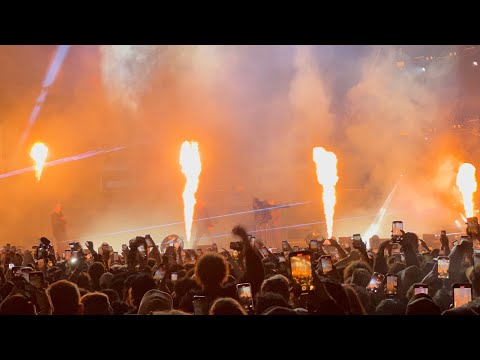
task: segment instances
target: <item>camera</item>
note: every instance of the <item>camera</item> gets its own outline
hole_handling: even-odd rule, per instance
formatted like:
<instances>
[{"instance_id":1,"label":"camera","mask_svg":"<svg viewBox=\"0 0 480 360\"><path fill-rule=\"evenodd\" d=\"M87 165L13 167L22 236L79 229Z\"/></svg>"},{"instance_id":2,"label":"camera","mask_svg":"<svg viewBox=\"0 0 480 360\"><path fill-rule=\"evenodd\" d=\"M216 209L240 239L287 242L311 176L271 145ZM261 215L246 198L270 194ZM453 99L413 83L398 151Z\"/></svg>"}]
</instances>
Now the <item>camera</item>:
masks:
<instances>
[{"instance_id":1,"label":"camera","mask_svg":"<svg viewBox=\"0 0 480 360\"><path fill-rule=\"evenodd\" d=\"M235 242L230 242L230 248L231 250L242 251L243 249L243 243L239 241Z\"/></svg>"},{"instance_id":2,"label":"camera","mask_svg":"<svg viewBox=\"0 0 480 360\"><path fill-rule=\"evenodd\" d=\"M40 243L37 248L35 252L35 258L37 261L41 259L46 259L48 263L48 261L53 261L55 260L55 256L54 249L52 245L50 245L50 241L45 237L40 238Z\"/></svg>"}]
</instances>

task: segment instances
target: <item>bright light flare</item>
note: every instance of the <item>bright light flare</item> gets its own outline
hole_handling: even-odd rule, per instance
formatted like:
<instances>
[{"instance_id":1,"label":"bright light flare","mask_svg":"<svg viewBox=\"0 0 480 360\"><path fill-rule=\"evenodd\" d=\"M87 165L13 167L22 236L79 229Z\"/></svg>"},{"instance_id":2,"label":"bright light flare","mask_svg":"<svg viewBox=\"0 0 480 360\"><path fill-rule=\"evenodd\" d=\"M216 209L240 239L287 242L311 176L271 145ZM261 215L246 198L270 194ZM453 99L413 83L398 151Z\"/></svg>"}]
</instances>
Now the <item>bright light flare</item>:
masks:
<instances>
[{"instance_id":1,"label":"bright light flare","mask_svg":"<svg viewBox=\"0 0 480 360\"><path fill-rule=\"evenodd\" d=\"M323 187L323 197L324 210L326 221L328 238L332 237L333 223L334 209L336 202L335 186L338 181L337 170L337 156L332 152L328 152L322 147L315 147L313 150L313 160L316 165L317 180Z\"/></svg>"},{"instance_id":2,"label":"bright light flare","mask_svg":"<svg viewBox=\"0 0 480 360\"><path fill-rule=\"evenodd\" d=\"M48 149L46 145L42 143L35 143L32 148L30 153L30 157L34 160L35 164L34 168L37 180L38 181L40 181L41 176L42 172L48 153Z\"/></svg>"},{"instance_id":3,"label":"bright light flare","mask_svg":"<svg viewBox=\"0 0 480 360\"><path fill-rule=\"evenodd\" d=\"M475 177L475 173L476 169L472 164L468 163L463 163L459 168L456 180L456 184L462 194L463 201L465 212L466 217L473 217L474 215L473 193L477 191L477 183Z\"/></svg>"},{"instance_id":4,"label":"bright light flare","mask_svg":"<svg viewBox=\"0 0 480 360\"><path fill-rule=\"evenodd\" d=\"M180 155L180 164L182 168L182 172L186 178L185 188L183 193L184 207L184 214L187 243L190 243L194 209L196 203L195 194L198 188L199 180L199 176L201 172L201 160L197 142L191 142L185 141L182 145Z\"/></svg>"}]
</instances>

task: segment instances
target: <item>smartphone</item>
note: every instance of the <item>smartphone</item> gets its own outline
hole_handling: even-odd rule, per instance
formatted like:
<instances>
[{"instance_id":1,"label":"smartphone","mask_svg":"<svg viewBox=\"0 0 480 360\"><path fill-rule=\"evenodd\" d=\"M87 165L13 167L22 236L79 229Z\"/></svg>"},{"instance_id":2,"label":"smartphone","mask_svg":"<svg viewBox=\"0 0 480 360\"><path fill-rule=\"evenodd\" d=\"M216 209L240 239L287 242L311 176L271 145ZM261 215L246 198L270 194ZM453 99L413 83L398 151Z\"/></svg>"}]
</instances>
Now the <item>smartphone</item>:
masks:
<instances>
[{"instance_id":1,"label":"smartphone","mask_svg":"<svg viewBox=\"0 0 480 360\"><path fill-rule=\"evenodd\" d=\"M360 234L353 234L352 239L352 245L354 249L358 249L362 248L363 244L363 242Z\"/></svg>"},{"instance_id":2,"label":"smartphone","mask_svg":"<svg viewBox=\"0 0 480 360\"><path fill-rule=\"evenodd\" d=\"M448 279L449 277L448 271L449 269L449 258L446 256L439 256L438 259L438 278L443 279Z\"/></svg>"},{"instance_id":3,"label":"smartphone","mask_svg":"<svg viewBox=\"0 0 480 360\"><path fill-rule=\"evenodd\" d=\"M176 272L172 272L171 275L171 280L172 282L176 282L178 278L178 273Z\"/></svg>"},{"instance_id":4,"label":"smartphone","mask_svg":"<svg viewBox=\"0 0 480 360\"><path fill-rule=\"evenodd\" d=\"M399 241L401 236L402 236L403 226L403 221L393 221L392 224L392 240L393 238L394 242L398 242Z\"/></svg>"},{"instance_id":5,"label":"smartphone","mask_svg":"<svg viewBox=\"0 0 480 360\"><path fill-rule=\"evenodd\" d=\"M64 255L66 261L67 259L67 261L71 259L71 250L65 250Z\"/></svg>"},{"instance_id":6,"label":"smartphone","mask_svg":"<svg viewBox=\"0 0 480 360\"><path fill-rule=\"evenodd\" d=\"M43 288L44 286L44 276L43 272L39 271L35 272L31 272L29 275L29 282L38 289Z\"/></svg>"},{"instance_id":7,"label":"smartphone","mask_svg":"<svg viewBox=\"0 0 480 360\"><path fill-rule=\"evenodd\" d=\"M309 247L310 251L315 252L319 251L318 250L318 241L316 240L310 240Z\"/></svg>"},{"instance_id":8,"label":"smartphone","mask_svg":"<svg viewBox=\"0 0 480 360\"><path fill-rule=\"evenodd\" d=\"M195 295L193 298L193 301L194 315L208 315L209 309L209 304L207 298L204 296Z\"/></svg>"},{"instance_id":9,"label":"smartphone","mask_svg":"<svg viewBox=\"0 0 480 360\"><path fill-rule=\"evenodd\" d=\"M15 263L10 263L9 265L9 269L11 269L12 270L15 265L13 264Z\"/></svg>"},{"instance_id":10,"label":"smartphone","mask_svg":"<svg viewBox=\"0 0 480 360\"><path fill-rule=\"evenodd\" d=\"M471 284L468 283L462 284L457 283L452 285L453 293L453 298L454 308L460 307L461 306L467 304L472 301L472 288Z\"/></svg>"},{"instance_id":11,"label":"smartphone","mask_svg":"<svg viewBox=\"0 0 480 360\"><path fill-rule=\"evenodd\" d=\"M299 250L299 246L294 246L293 249L294 252L298 252Z\"/></svg>"},{"instance_id":12,"label":"smartphone","mask_svg":"<svg viewBox=\"0 0 480 360\"><path fill-rule=\"evenodd\" d=\"M72 251L71 254L71 260L70 258L71 263L76 263L78 260L78 251Z\"/></svg>"},{"instance_id":13,"label":"smartphone","mask_svg":"<svg viewBox=\"0 0 480 360\"><path fill-rule=\"evenodd\" d=\"M291 273L294 284L300 289L301 294L308 294L309 292L314 290L312 271L311 257L311 253L308 251L297 251L289 254L290 266Z\"/></svg>"},{"instance_id":14,"label":"smartphone","mask_svg":"<svg viewBox=\"0 0 480 360\"><path fill-rule=\"evenodd\" d=\"M282 240L282 250L285 252L291 252L292 250L291 246L289 245L288 241L284 240L283 242Z\"/></svg>"},{"instance_id":15,"label":"smartphone","mask_svg":"<svg viewBox=\"0 0 480 360\"><path fill-rule=\"evenodd\" d=\"M414 295L420 294L421 293L429 295L428 294L428 286L427 284L423 284L417 283L418 284L414 284Z\"/></svg>"},{"instance_id":16,"label":"smartphone","mask_svg":"<svg viewBox=\"0 0 480 360\"><path fill-rule=\"evenodd\" d=\"M394 274L387 274L386 293L387 296L393 296L397 295L398 281L398 275Z\"/></svg>"},{"instance_id":17,"label":"smartphone","mask_svg":"<svg viewBox=\"0 0 480 360\"><path fill-rule=\"evenodd\" d=\"M237 284L237 292L240 304L246 309L248 310L252 310L253 308L253 300L251 287L250 283L239 283L241 284Z\"/></svg>"},{"instance_id":18,"label":"smartphone","mask_svg":"<svg viewBox=\"0 0 480 360\"><path fill-rule=\"evenodd\" d=\"M139 247L138 245L138 250L140 253L144 253L145 251L145 247L144 245L140 245ZM173 244L172 245L173 247Z\"/></svg>"},{"instance_id":19,"label":"smartphone","mask_svg":"<svg viewBox=\"0 0 480 360\"><path fill-rule=\"evenodd\" d=\"M476 235L478 235L479 231L479 227L478 218L476 217L470 217L468 218L467 219L467 232Z\"/></svg>"},{"instance_id":20,"label":"smartphone","mask_svg":"<svg viewBox=\"0 0 480 360\"><path fill-rule=\"evenodd\" d=\"M287 261L285 255L283 253L279 253L278 256L279 263L280 262L285 262Z\"/></svg>"},{"instance_id":21,"label":"smartphone","mask_svg":"<svg viewBox=\"0 0 480 360\"><path fill-rule=\"evenodd\" d=\"M265 258L269 256L269 253L266 247L263 247L259 248L259 250L262 256Z\"/></svg>"},{"instance_id":22,"label":"smartphone","mask_svg":"<svg viewBox=\"0 0 480 360\"><path fill-rule=\"evenodd\" d=\"M385 276L384 275L380 273L374 272L374 273L367 287L365 288L369 291L376 293L380 287L382 285L385 278Z\"/></svg>"},{"instance_id":23,"label":"smartphone","mask_svg":"<svg viewBox=\"0 0 480 360\"><path fill-rule=\"evenodd\" d=\"M119 261L119 259L118 252L114 252L113 255L113 261Z\"/></svg>"},{"instance_id":24,"label":"smartphone","mask_svg":"<svg viewBox=\"0 0 480 360\"><path fill-rule=\"evenodd\" d=\"M320 257L320 262L323 274L327 274L331 272L333 269L333 264L331 256L325 255L324 255Z\"/></svg>"}]
</instances>

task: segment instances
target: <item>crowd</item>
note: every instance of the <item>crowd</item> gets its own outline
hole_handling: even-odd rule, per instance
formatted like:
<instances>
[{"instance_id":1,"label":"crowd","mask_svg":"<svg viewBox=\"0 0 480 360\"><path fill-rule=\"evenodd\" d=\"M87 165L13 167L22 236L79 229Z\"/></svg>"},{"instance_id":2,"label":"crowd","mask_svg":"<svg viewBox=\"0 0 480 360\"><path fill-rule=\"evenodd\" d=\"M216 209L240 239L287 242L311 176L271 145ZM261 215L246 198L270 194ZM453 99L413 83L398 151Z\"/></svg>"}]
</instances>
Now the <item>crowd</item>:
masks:
<instances>
[{"instance_id":1,"label":"crowd","mask_svg":"<svg viewBox=\"0 0 480 360\"><path fill-rule=\"evenodd\" d=\"M475 267L479 255L476 250L479 235L470 233L458 243L451 244L447 236L442 233L440 249L432 249L413 233L403 233L381 243L376 251L368 251L364 242L354 238L351 244L341 245L332 237L329 246L336 249L334 256L325 249L325 240L320 237L309 240L304 249L293 250L285 240L281 249L270 249L247 233L243 227L237 226L232 231L238 241L232 243L229 250L212 246L207 250L182 248L182 242L175 238L162 250L149 235L135 237L118 252L104 242L96 251L92 242L86 242L85 247L78 242L70 243L70 248L61 255L57 254L47 238L41 238L38 248L22 251L8 244L0 251L0 315L152 315L160 314L183 315L405 315L480 315L480 263Z\"/></svg>"}]
</instances>

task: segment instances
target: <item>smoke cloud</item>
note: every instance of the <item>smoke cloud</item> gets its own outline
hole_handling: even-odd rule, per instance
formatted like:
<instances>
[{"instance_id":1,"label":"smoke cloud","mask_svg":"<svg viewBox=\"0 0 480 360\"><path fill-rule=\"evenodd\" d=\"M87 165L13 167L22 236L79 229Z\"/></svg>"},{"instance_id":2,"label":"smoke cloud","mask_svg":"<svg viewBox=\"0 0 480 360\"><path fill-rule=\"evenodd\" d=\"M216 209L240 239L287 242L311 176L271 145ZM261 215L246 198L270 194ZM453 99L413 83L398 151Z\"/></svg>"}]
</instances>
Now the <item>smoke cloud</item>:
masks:
<instances>
[{"instance_id":1,"label":"smoke cloud","mask_svg":"<svg viewBox=\"0 0 480 360\"><path fill-rule=\"evenodd\" d=\"M0 210L6 222L5 232L30 244L42 235L50 236L49 214L58 200L64 203L70 234L73 238L182 220L183 210L181 195L184 183L179 164L180 147L184 140L198 141L202 159L202 170L197 196L206 203L210 216L251 209L253 196L283 203L314 200L307 206L281 210L281 225L322 221L321 188L316 180L312 149L318 145L337 154L338 172L336 218L373 215L359 220L334 223L334 235L341 236L364 232L395 184L399 183L382 226L383 235L389 231L388 221L404 219L406 230L431 231L454 221L459 199L453 183L459 163L466 161L472 144L457 141L441 130L451 118L458 85L455 81L456 62L450 61L432 61L424 71L418 67L396 68L397 48L384 46L72 46L24 149L25 157L13 161L10 149L17 144L22 128L33 105L55 47L5 47L1 51L9 54L0 60L0 75L6 96L1 97L4 140L4 172L30 166L29 147L36 141L43 141L51 151L48 161L104 147L127 146L122 152L46 169L39 184L27 174L2 180L2 195L5 200ZM237 221L253 227L253 215L222 220L215 223L214 233L226 233ZM158 239L175 232L183 235L183 225L151 233ZM114 191L105 187L105 179L122 177L122 187ZM129 239L127 234L102 239L119 245ZM18 223L28 223L30 228L19 227ZM439 128L429 137L428 129Z\"/></svg>"}]
</instances>

